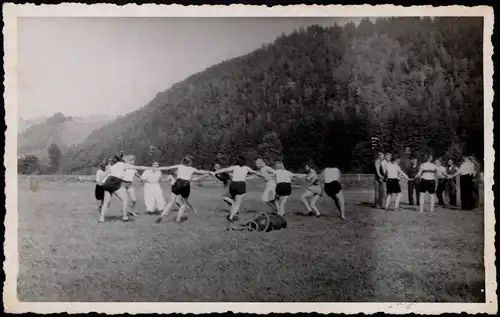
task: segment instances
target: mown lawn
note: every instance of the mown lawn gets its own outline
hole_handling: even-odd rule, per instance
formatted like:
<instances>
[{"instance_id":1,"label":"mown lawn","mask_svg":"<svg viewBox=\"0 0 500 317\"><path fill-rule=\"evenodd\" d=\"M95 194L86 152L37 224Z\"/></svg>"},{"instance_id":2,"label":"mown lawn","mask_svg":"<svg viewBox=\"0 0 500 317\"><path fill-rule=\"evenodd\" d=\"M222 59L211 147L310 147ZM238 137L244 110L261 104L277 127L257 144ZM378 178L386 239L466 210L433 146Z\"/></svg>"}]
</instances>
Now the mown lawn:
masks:
<instances>
[{"instance_id":1,"label":"mown lawn","mask_svg":"<svg viewBox=\"0 0 500 317\"><path fill-rule=\"evenodd\" d=\"M31 192L23 181L19 189L19 242L20 270L18 278L18 293L20 301L106 301L274 301L363 302L367 301L396 302L484 302L484 280L483 249L484 223L482 210L466 211L437 208L434 214L416 212L416 207L404 206L401 212L383 212L370 208L367 203L372 201L372 191L352 188L345 191L348 222L340 220L332 201L324 197L319 205L325 216L319 219L293 214L288 216L288 228L278 232L260 233L227 231L226 207L220 200L221 188L214 186L192 189L192 201L199 211L197 215L188 212L188 220L180 224L170 221L155 225L155 217L142 214L132 222L121 222L118 200L113 200L107 223L99 224L93 196L93 184L44 182L37 192ZM240 222L249 220L265 208L259 201L260 189L252 188L245 200ZM292 213L304 211L299 199L303 189L296 188L287 206ZM142 211L142 188L137 186L138 210ZM165 187L166 198L170 190Z\"/></svg>"}]
</instances>

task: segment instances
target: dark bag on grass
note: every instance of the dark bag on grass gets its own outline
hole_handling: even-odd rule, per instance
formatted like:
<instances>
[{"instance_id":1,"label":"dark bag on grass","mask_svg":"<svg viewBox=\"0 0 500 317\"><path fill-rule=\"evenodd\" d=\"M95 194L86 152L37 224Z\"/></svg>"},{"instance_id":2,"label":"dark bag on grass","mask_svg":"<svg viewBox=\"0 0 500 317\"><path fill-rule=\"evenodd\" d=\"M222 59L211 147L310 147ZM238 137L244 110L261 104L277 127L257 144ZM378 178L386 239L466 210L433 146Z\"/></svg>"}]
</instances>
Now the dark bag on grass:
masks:
<instances>
[{"instance_id":1,"label":"dark bag on grass","mask_svg":"<svg viewBox=\"0 0 500 317\"><path fill-rule=\"evenodd\" d=\"M270 214L261 212L256 218L249 222L244 226L253 231L267 232L275 230L279 230L283 229L287 227L287 223L284 217L277 214Z\"/></svg>"}]
</instances>

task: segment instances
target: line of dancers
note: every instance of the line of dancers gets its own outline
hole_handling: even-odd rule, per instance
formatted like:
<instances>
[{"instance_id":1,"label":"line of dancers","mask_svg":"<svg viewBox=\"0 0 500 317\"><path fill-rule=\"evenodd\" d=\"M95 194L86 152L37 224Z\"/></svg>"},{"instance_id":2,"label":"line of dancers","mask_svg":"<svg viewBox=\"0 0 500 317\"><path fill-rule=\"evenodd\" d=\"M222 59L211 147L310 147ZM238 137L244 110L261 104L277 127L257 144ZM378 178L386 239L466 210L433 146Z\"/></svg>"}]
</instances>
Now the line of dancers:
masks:
<instances>
[{"instance_id":1,"label":"line of dancers","mask_svg":"<svg viewBox=\"0 0 500 317\"><path fill-rule=\"evenodd\" d=\"M344 197L340 182L341 172L337 167L325 167L319 176L310 163L304 165L306 175L288 172L281 161L274 162L274 168L267 165L263 159L258 158L255 163L257 171L246 165L246 158L242 156L238 157L235 165L221 169L220 164L216 163L212 171L198 169L193 167L193 159L189 155L183 158L180 164L161 168L157 162L153 162L152 166L141 166L135 165L135 155L118 155L102 163L96 174L95 196L98 202L99 222L104 222L106 213L113 195L122 201L122 221L128 221L130 216L138 216L134 211L128 211L129 199L133 209L136 205L136 198L132 181L135 176L139 177L144 183L144 197L147 214L162 210L156 222L160 223L169 213L176 204L178 208L176 220L181 223L186 207L197 213L189 200L191 192L191 183L198 181L208 176L213 176L220 180L224 185L223 201L232 207L227 217L229 221L236 221L247 190L247 181L256 177L261 178L265 183L265 188L260 199L269 207L270 211L286 217L286 203L292 192L292 179L302 179L307 181L309 185L306 191L301 195L301 201L306 209L307 215L319 217L321 214L317 206L317 202L324 193L333 199L340 213L340 218L346 221ZM162 171L174 172L176 176L168 175L171 186L171 194L169 200L165 202L160 182L162 175ZM144 170L142 175L138 175L138 170Z\"/></svg>"},{"instance_id":2,"label":"line of dancers","mask_svg":"<svg viewBox=\"0 0 500 317\"><path fill-rule=\"evenodd\" d=\"M447 168L443 166L440 159L435 160L431 154L426 155L424 163L418 165L416 157L411 157L411 164L407 169L408 173L411 177L402 171L399 158L393 158L391 153L378 152L378 156L375 161L375 208L381 208L388 211L392 199L394 198L395 202L395 210L398 210L401 196L401 188L399 184L399 179L401 175L408 180L408 194L410 204L413 204L413 191L417 191L417 203L419 206L420 212L424 212L424 205L426 193L429 197L430 203L430 212L434 212L436 192L438 194L439 204L445 205L441 195L447 184L451 183L453 178L460 176L462 209L471 211L474 207L474 191L473 180L476 176L478 172L477 164L475 164L473 158L469 156L464 156L463 161L459 168ZM453 204L456 197L451 194L450 199ZM384 196L387 197L384 204Z\"/></svg>"}]
</instances>

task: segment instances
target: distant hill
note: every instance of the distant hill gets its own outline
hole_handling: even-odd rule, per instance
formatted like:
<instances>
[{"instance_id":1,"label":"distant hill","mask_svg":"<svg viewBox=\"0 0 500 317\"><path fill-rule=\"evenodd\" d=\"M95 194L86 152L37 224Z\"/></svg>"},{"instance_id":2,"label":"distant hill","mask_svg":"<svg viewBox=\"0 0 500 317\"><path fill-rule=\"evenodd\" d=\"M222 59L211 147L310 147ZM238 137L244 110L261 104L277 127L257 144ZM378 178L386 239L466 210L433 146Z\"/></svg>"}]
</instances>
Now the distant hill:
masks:
<instances>
[{"instance_id":1,"label":"distant hill","mask_svg":"<svg viewBox=\"0 0 500 317\"><path fill-rule=\"evenodd\" d=\"M245 154L250 160L258 155L282 157L289 168L297 168L310 158L320 165L335 165L346 171L371 171L373 154L371 136L379 137L379 148L399 153L408 145L417 154L433 151L435 155L458 156L466 149L479 157L483 156L482 18L410 18L364 19L357 25L353 23L325 28L316 26L300 29L246 55L226 61L193 75L163 92L159 92L147 105L94 131L79 145L67 152L64 162L66 172L78 172L89 169L95 162L120 150L137 154L138 163L150 163L149 147L154 146L160 151L154 155L164 164L177 163L186 152L193 155L197 166L209 166L221 152L231 161L238 155Z\"/></svg>"},{"instance_id":2,"label":"distant hill","mask_svg":"<svg viewBox=\"0 0 500 317\"><path fill-rule=\"evenodd\" d=\"M113 120L113 117L96 116L84 117L67 117L59 112L51 117L38 119L29 121L25 120L21 120L19 124L18 145L18 155L20 156L32 154L37 156L43 161L48 158L47 148L53 143L59 146L63 153L69 148L76 145L84 140L94 130L98 129L108 122Z\"/></svg>"}]
</instances>

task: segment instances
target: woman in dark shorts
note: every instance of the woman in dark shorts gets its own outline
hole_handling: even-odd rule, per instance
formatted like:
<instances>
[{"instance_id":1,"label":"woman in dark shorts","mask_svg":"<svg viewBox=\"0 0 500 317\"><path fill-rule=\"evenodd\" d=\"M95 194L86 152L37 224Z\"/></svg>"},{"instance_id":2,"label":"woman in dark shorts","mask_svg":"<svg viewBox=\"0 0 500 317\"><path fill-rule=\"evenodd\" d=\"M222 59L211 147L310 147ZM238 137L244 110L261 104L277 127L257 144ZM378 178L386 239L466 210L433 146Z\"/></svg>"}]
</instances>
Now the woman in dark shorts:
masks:
<instances>
[{"instance_id":1,"label":"woman in dark shorts","mask_svg":"<svg viewBox=\"0 0 500 317\"><path fill-rule=\"evenodd\" d=\"M99 168L96 173L96 182L95 191L94 191L98 206L98 212L100 212L102 205L104 201L105 194L105 190L104 189L100 184L105 181L104 176L106 171L110 166L109 162L111 161L109 159L105 159L100 165Z\"/></svg>"},{"instance_id":2,"label":"woman in dark shorts","mask_svg":"<svg viewBox=\"0 0 500 317\"><path fill-rule=\"evenodd\" d=\"M419 171L413 179L421 178L420 187L419 185L420 195L420 212L423 212L424 204L425 193L428 193L430 197L430 212L434 212L435 202L435 196L437 184L436 181L436 174L439 173L437 166L433 163L432 164L433 156L430 154L425 157L425 161L422 165L421 163Z\"/></svg>"},{"instance_id":3,"label":"woman in dark shorts","mask_svg":"<svg viewBox=\"0 0 500 317\"><path fill-rule=\"evenodd\" d=\"M284 165L280 160L275 163L275 172L274 170L277 185L275 190L276 196L275 203L277 211L280 216L285 216L286 212L285 205L286 207L286 202L291 194L292 190L291 183L293 178L305 178L308 176L304 174L295 174L290 172L285 169Z\"/></svg>"},{"instance_id":4,"label":"woman in dark shorts","mask_svg":"<svg viewBox=\"0 0 500 317\"><path fill-rule=\"evenodd\" d=\"M309 185L305 192L301 195L301 200L307 210L308 215L311 216L315 214L317 218L321 215L316 205L317 202L321 196L322 192L319 180L319 178L315 169L310 166L313 164L305 164L304 169L307 173L306 177L309 183Z\"/></svg>"},{"instance_id":5,"label":"woman in dark shorts","mask_svg":"<svg viewBox=\"0 0 500 317\"><path fill-rule=\"evenodd\" d=\"M323 189L326 194L333 199L336 205L340 212L340 219L347 220L345 213L345 205L342 187L340 183L340 179L341 173L338 168L334 167L335 168L325 168L321 174L320 179L323 184Z\"/></svg>"},{"instance_id":6,"label":"woman in dark shorts","mask_svg":"<svg viewBox=\"0 0 500 317\"><path fill-rule=\"evenodd\" d=\"M171 196L168 203L164 208L161 214L155 222L160 223L165 215L166 217L177 200L181 202L177 214L176 222L181 222L184 211L187 206L193 210L196 214L196 210L193 208L188 199L190 195L190 184L193 174L207 174L211 171L199 170L193 167L192 168L193 160L190 155L184 157L181 164L168 167L162 167L158 170L170 170L177 169L177 178L171 189Z\"/></svg>"},{"instance_id":7,"label":"woman in dark shorts","mask_svg":"<svg viewBox=\"0 0 500 317\"><path fill-rule=\"evenodd\" d=\"M105 220L105 214L109 205L112 195L114 195L122 201L122 221L129 221L127 210L128 204L128 195L124 186L122 186L124 174L126 170L131 169L137 170L138 169L152 169L152 167L140 166L136 166L129 163L128 157L123 158L117 155L113 160L111 165L104 175L103 179L100 184L105 193L104 200L101 209L100 218L99 222L103 223Z\"/></svg>"},{"instance_id":8,"label":"woman in dark shorts","mask_svg":"<svg viewBox=\"0 0 500 317\"><path fill-rule=\"evenodd\" d=\"M231 206L231 210L228 216L228 221L234 221L235 217L238 212L243 200L243 198L246 192L246 182L248 173L252 173L261 177L263 176L249 167L245 165L247 160L243 157L239 156L236 165L227 168L219 169L211 174L214 175L222 173L227 172L232 174L232 179L229 186L229 193L232 198L234 202Z\"/></svg>"}]
</instances>

